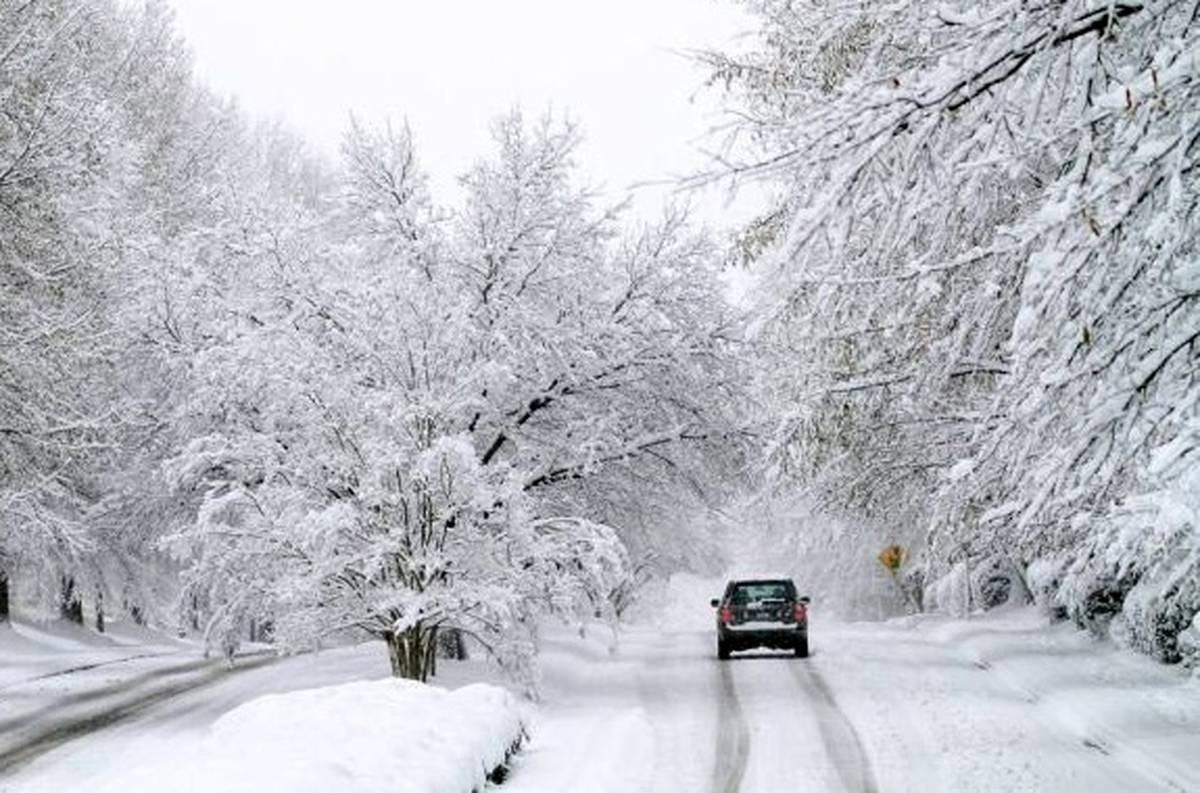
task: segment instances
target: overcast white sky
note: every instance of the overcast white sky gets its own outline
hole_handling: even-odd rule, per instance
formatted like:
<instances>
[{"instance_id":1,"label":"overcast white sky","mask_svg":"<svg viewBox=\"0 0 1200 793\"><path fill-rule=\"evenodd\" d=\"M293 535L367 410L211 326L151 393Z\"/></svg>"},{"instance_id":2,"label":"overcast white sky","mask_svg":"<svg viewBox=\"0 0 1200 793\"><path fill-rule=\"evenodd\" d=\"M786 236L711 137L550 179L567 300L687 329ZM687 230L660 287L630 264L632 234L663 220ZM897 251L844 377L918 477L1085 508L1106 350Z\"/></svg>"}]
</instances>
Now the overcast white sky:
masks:
<instances>
[{"instance_id":1,"label":"overcast white sky","mask_svg":"<svg viewBox=\"0 0 1200 793\"><path fill-rule=\"evenodd\" d=\"M704 73L679 54L682 49L730 45L751 23L731 0L348 0L316 3L308 0L174 0L178 26L194 52L198 76L217 92L237 95L243 107L253 114L279 118L321 147L334 153L351 110L365 120L409 119L420 154L442 202L454 199L455 178L489 149L488 120L519 103L531 116L552 108L579 120L587 137L579 158L587 179L617 195L631 184L690 172L704 160L697 147L715 120L712 95L700 91ZM704 219L716 224L747 219L754 212L746 198L729 207L711 195L701 202ZM641 189L636 206L640 214L655 214L665 189Z\"/></svg>"}]
</instances>

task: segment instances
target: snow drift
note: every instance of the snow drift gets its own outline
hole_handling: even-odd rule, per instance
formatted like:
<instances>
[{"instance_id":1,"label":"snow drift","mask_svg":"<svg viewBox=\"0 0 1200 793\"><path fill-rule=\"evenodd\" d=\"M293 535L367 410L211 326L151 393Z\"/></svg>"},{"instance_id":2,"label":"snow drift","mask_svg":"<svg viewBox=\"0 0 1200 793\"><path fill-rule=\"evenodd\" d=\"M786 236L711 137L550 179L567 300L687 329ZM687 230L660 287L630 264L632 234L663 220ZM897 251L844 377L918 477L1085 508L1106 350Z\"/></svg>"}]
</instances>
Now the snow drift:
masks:
<instances>
[{"instance_id":1,"label":"snow drift","mask_svg":"<svg viewBox=\"0 0 1200 793\"><path fill-rule=\"evenodd\" d=\"M523 740L525 729L515 699L505 689L476 683L453 691L405 680L389 679L353 683L260 697L225 714L213 726L199 753L200 771L173 789L212 793L324 793L342 790L358 793L468 793L481 789L501 771Z\"/></svg>"}]
</instances>

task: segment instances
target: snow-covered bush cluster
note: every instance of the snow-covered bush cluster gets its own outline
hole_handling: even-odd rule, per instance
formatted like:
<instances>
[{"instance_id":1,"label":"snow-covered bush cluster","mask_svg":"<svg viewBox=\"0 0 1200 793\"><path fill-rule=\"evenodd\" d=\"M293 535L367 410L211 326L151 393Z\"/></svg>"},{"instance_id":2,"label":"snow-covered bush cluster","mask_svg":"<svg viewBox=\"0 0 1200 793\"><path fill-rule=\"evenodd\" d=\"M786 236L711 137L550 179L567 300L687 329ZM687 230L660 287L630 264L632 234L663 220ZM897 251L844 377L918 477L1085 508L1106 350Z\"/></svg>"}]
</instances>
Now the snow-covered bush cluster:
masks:
<instances>
[{"instance_id":1,"label":"snow-covered bush cluster","mask_svg":"<svg viewBox=\"0 0 1200 793\"><path fill-rule=\"evenodd\" d=\"M765 394L776 420L770 451L778 489L800 488L836 520L879 522L899 510L917 510L929 582L953 572L943 594L962 590L956 577L968 568L986 603L1000 600L1004 577L982 572L998 560L1040 565L1032 595L1097 627L1119 615L1120 636L1165 660L1178 659L1177 637L1197 612L1197 422L1200 358L1200 188L1200 7L1192 0L1125 3L1062 2L812 2L745 0L761 20L760 46L749 52L706 56L715 82L728 90L738 110L722 173L768 183L778 197L775 207L740 237L740 255L757 274Z\"/></svg>"},{"instance_id":2,"label":"snow-covered bush cluster","mask_svg":"<svg viewBox=\"0 0 1200 793\"><path fill-rule=\"evenodd\" d=\"M197 743L194 753L164 769L152 763L92 782L92 789L105 793L188 793L192 791L314 793L335 790L352 790L367 793L475 793L502 779L512 755L525 742L526 730L517 700L502 688L478 684L450 690L406 680L391 679L361 682L262 696L223 714Z\"/></svg>"},{"instance_id":3,"label":"snow-covered bush cluster","mask_svg":"<svg viewBox=\"0 0 1200 793\"><path fill-rule=\"evenodd\" d=\"M505 769L511 756L523 743L526 732L517 702L506 690L480 683L451 691L406 680L381 680L260 697L223 715L212 727L203 747L208 785L227 792L273 790L294 792L352 788L361 791L429 793L467 793L482 790Z\"/></svg>"}]
</instances>

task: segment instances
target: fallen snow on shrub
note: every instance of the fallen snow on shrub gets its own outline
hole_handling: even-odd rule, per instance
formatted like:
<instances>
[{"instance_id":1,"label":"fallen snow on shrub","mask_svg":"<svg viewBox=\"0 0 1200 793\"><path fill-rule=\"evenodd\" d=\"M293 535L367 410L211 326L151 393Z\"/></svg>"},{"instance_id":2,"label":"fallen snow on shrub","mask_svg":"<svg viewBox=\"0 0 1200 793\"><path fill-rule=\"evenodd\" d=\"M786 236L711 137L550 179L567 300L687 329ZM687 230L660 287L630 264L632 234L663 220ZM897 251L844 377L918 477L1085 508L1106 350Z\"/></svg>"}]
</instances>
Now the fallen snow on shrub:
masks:
<instances>
[{"instance_id":1,"label":"fallen snow on shrub","mask_svg":"<svg viewBox=\"0 0 1200 793\"><path fill-rule=\"evenodd\" d=\"M1200 612L1193 617L1191 625L1179 635L1178 640L1180 651L1183 657L1183 662L1192 667L1200 668Z\"/></svg>"},{"instance_id":2,"label":"fallen snow on shrub","mask_svg":"<svg viewBox=\"0 0 1200 793\"><path fill-rule=\"evenodd\" d=\"M215 723L202 751L204 758L203 782L195 787L217 793L330 793L468 793L485 788L490 773L503 766L520 743L525 732L515 699L503 689L478 683L452 691L409 681L391 679L356 683L260 697L227 713Z\"/></svg>"}]
</instances>

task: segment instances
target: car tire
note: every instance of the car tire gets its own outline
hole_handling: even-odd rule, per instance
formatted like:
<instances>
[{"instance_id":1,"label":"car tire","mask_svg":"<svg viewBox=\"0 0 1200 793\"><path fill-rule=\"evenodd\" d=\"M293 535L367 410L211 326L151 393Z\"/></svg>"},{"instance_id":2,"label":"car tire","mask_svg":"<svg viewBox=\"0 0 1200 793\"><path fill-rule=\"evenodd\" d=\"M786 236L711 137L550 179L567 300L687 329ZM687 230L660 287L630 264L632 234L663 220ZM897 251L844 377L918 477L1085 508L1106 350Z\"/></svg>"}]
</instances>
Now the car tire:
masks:
<instances>
[{"instance_id":1,"label":"car tire","mask_svg":"<svg viewBox=\"0 0 1200 793\"><path fill-rule=\"evenodd\" d=\"M730 649L725 642L718 640L717 650L718 658L721 660L730 660Z\"/></svg>"},{"instance_id":2,"label":"car tire","mask_svg":"<svg viewBox=\"0 0 1200 793\"><path fill-rule=\"evenodd\" d=\"M801 658L807 658L809 654L808 640L806 636L797 640L795 646L795 656Z\"/></svg>"}]
</instances>

